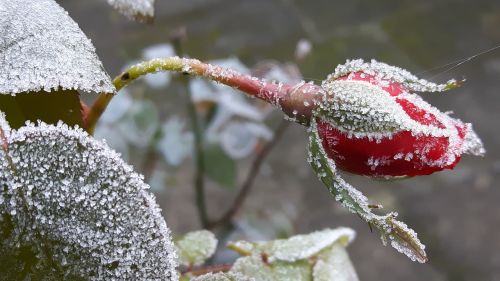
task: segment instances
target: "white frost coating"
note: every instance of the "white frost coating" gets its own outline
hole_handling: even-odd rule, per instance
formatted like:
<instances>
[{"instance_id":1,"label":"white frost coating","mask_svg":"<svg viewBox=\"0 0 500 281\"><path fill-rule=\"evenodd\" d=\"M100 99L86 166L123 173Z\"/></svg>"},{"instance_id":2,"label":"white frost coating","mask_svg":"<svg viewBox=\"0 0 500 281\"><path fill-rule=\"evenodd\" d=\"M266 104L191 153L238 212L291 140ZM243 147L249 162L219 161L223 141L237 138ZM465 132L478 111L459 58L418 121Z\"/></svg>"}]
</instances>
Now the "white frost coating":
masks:
<instances>
[{"instance_id":1,"label":"white frost coating","mask_svg":"<svg viewBox=\"0 0 500 281\"><path fill-rule=\"evenodd\" d=\"M106 74L91 42L83 33L75 22L70 18L65 10L52 0L1 0L0 5L0 94L9 94L13 95L23 92L44 90L49 92L60 87L64 89L75 89L90 92L97 92L114 93L115 89L109 76Z\"/></svg>"},{"instance_id":2,"label":"white frost coating","mask_svg":"<svg viewBox=\"0 0 500 281\"><path fill-rule=\"evenodd\" d=\"M230 273L232 272L224 273L220 272L218 273L210 273L195 277L190 279L192 281L258 281L253 278L246 277L242 275L239 273Z\"/></svg>"},{"instance_id":3,"label":"white frost coating","mask_svg":"<svg viewBox=\"0 0 500 281\"><path fill-rule=\"evenodd\" d=\"M340 242L341 245L345 246L354 240L356 234L352 229L344 227L340 227L335 229L326 229L302 235L296 235L289 238L263 242L250 242L242 241L232 242L229 244L231 248L244 252L265 253L267 256L270 263L277 261L293 262L309 258L317 254L321 251L335 243Z\"/></svg>"},{"instance_id":4,"label":"white frost coating","mask_svg":"<svg viewBox=\"0 0 500 281\"><path fill-rule=\"evenodd\" d=\"M351 262L348 254L344 247L338 244L334 244L327 254L325 252L326 257L317 261L313 268L313 281L359 281L357 274Z\"/></svg>"},{"instance_id":5,"label":"white frost coating","mask_svg":"<svg viewBox=\"0 0 500 281\"><path fill-rule=\"evenodd\" d=\"M12 230L0 243L0 249L9 251L15 259L19 254L19 247L27 247L36 254L36 263L32 273L37 274L48 268L55 280L70 279L80 276L92 280L177 280L176 255L169 231L152 194L148 191L149 186L143 182L143 177L133 171L132 167L123 162L117 153L108 148L106 144L93 139L81 129L72 129L61 123L56 126L39 123L36 127L33 123L11 132L8 142L8 152L0 151L0 209L0 235L9 220Z\"/></svg>"},{"instance_id":6,"label":"white frost coating","mask_svg":"<svg viewBox=\"0 0 500 281\"><path fill-rule=\"evenodd\" d=\"M107 0L107 2L121 13L126 16L130 18L152 18L154 15L154 4L155 0Z\"/></svg>"}]
</instances>

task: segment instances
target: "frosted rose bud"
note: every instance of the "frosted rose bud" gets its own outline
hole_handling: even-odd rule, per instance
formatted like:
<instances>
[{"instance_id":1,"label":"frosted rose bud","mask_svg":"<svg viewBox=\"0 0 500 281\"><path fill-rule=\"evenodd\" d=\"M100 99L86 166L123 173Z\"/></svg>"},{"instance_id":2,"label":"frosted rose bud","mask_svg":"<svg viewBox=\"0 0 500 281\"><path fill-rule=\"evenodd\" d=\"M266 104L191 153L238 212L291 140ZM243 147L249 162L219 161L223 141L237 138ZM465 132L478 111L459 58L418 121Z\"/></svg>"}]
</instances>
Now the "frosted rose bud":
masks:
<instances>
[{"instance_id":1,"label":"frosted rose bud","mask_svg":"<svg viewBox=\"0 0 500 281\"><path fill-rule=\"evenodd\" d=\"M375 61L366 63L361 60L353 60L339 66L323 83L323 89L328 93L320 103L317 112L318 131L325 150L329 157L333 159L339 168L352 173L375 177L392 177L424 175L445 169L451 169L456 165L464 153L481 155L485 152L482 143L472 129L472 125L451 117L430 105L412 92L441 92L458 86L458 82L451 80L447 83L440 85L417 78L407 71Z\"/></svg>"}]
</instances>

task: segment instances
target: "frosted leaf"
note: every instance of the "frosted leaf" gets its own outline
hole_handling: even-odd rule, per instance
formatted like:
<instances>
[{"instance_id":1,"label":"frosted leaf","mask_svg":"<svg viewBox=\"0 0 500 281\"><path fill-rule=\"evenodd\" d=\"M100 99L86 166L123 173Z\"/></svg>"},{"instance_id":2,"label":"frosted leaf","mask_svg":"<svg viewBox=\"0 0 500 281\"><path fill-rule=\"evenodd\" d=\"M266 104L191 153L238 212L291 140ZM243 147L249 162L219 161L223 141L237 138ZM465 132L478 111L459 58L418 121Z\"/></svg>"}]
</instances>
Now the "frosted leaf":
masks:
<instances>
[{"instance_id":1,"label":"frosted leaf","mask_svg":"<svg viewBox=\"0 0 500 281\"><path fill-rule=\"evenodd\" d=\"M336 243L329 249L320 255L319 259L318 259L313 268L313 281L329 281L333 280L338 281L358 281L359 279L355 270L351 262L348 254L344 247Z\"/></svg>"},{"instance_id":2,"label":"frosted leaf","mask_svg":"<svg viewBox=\"0 0 500 281\"><path fill-rule=\"evenodd\" d=\"M192 278L188 280L192 281L258 281L254 279L246 277L238 273L223 273L219 272L221 273L210 273Z\"/></svg>"},{"instance_id":3,"label":"frosted leaf","mask_svg":"<svg viewBox=\"0 0 500 281\"><path fill-rule=\"evenodd\" d=\"M28 279L45 276L46 280L81 279L97 280L177 280L175 248L170 238L170 233L152 194L148 191L149 187L143 181L143 177L135 173L131 167L123 162L118 155L104 144L93 139L81 129L72 129L60 122L57 126L40 123L36 127L33 123L11 132L8 141L8 149L0 151L0 195L2 199L0 203L0 248L2 264L13 264L6 268L2 267L1 275L10 280L17 280L21 272ZM31 263L22 265L28 256Z\"/></svg>"},{"instance_id":4,"label":"frosted leaf","mask_svg":"<svg viewBox=\"0 0 500 281\"><path fill-rule=\"evenodd\" d=\"M313 117L309 130L308 161L318 177L325 185L338 202L349 211L358 215L365 221L379 230L384 244L389 240L394 248L400 252L406 255L413 261L426 262L427 258L425 251L425 247L419 240L416 233L410 229L403 223L395 219L396 214L392 213L385 215L377 215L372 212L369 206L368 199L359 191L343 180L338 173L334 161L327 156L318 133L316 121Z\"/></svg>"},{"instance_id":5,"label":"frosted leaf","mask_svg":"<svg viewBox=\"0 0 500 281\"><path fill-rule=\"evenodd\" d=\"M235 274L241 274L244 278L262 281L287 281L291 280L298 281L310 281L312 274L311 275L312 270L309 261L305 260L291 263L285 262L277 262L270 264L264 261L262 256L258 255L250 255L252 256L238 258L229 272Z\"/></svg>"},{"instance_id":6,"label":"frosted leaf","mask_svg":"<svg viewBox=\"0 0 500 281\"><path fill-rule=\"evenodd\" d=\"M283 239L265 242L250 242L242 241L230 243L228 247L240 252L247 252L265 254L269 262L282 261L292 262L309 258L317 254L334 243L339 242L343 245L349 244L355 238L355 232L351 229L343 227L333 229L327 229L307 234L293 236L287 239Z\"/></svg>"},{"instance_id":7,"label":"frosted leaf","mask_svg":"<svg viewBox=\"0 0 500 281\"><path fill-rule=\"evenodd\" d=\"M201 230L188 233L179 239L175 241L179 256L179 263L185 266L191 267L192 266L198 266L202 265L205 261L213 255L216 249L218 241L217 240L212 232L205 230Z\"/></svg>"},{"instance_id":8,"label":"frosted leaf","mask_svg":"<svg viewBox=\"0 0 500 281\"><path fill-rule=\"evenodd\" d=\"M110 77L106 74L91 42L83 33L75 22L70 18L65 10L52 0L1 0L0 8L0 94L13 94L32 91L53 91L59 88L80 90L88 92L94 92L115 93Z\"/></svg>"},{"instance_id":9,"label":"frosted leaf","mask_svg":"<svg viewBox=\"0 0 500 281\"><path fill-rule=\"evenodd\" d=\"M391 81L401 83L408 91L423 92L440 92L455 88L459 86L461 82L453 79L443 84L437 84L423 79L419 79L408 71L398 67L385 64L372 59L370 62L365 62L361 59L357 59L353 60L347 60L345 64L337 66L333 74L330 74L327 78L325 82L326 83L333 81L342 76L344 76L354 72L361 72L372 75L384 81Z\"/></svg>"},{"instance_id":10,"label":"frosted leaf","mask_svg":"<svg viewBox=\"0 0 500 281\"><path fill-rule=\"evenodd\" d=\"M107 2L121 13L126 16L130 18L142 21L150 22L154 16L154 4L155 0L107 0Z\"/></svg>"}]
</instances>

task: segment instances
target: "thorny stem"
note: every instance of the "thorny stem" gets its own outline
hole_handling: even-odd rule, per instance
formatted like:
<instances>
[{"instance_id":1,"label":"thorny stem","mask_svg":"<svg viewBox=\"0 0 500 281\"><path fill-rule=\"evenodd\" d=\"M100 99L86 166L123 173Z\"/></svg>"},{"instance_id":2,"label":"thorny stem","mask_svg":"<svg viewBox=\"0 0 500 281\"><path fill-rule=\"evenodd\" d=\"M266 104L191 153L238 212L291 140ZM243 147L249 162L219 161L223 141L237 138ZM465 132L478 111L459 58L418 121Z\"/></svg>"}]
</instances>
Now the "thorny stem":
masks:
<instances>
[{"instance_id":1,"label":"thorny stem","mask_svg":"<svg viewBox=\"0 0 500 281\"><path fill-rule=\"evenodd\" d=\"M132 81L144 75L161 71L171 71L198 76L221 83L239 90L250 96L263 100L280 108L284 113L293 118L299 123L304 125L308 125L316 103L324 94L323 89L319 86L312 83L308 83L302 82L294 85L264 81L248 75L244 75L233 70L207 64L195 59L189 59L177 57L169 57L167 58L155 59L137 64L133 66L114 79L113 83L118 91ZM113 95L101 94L89 110L88 114L85 118L86 128L88 132L92 133L97 122L111 100Z\"/></svg>"},{"instance_id":2,"label":"thorny stem","mask_svg":"<svg viewBox=\"0 0 500 281\"><path fill-rule=\"evenodd\" d=\"M260 152L259 152L251 166L250 170L243 184L229 209L217 220L208 225L208 229L212 229L220 225L228 224L232 218L236 215L241 208L250 191L264 161L264 160L279 141L284 132L288 128L289 122L283 120L274 132L274 136L272 140L266 144Z\"/></svg>"}]
</instances>

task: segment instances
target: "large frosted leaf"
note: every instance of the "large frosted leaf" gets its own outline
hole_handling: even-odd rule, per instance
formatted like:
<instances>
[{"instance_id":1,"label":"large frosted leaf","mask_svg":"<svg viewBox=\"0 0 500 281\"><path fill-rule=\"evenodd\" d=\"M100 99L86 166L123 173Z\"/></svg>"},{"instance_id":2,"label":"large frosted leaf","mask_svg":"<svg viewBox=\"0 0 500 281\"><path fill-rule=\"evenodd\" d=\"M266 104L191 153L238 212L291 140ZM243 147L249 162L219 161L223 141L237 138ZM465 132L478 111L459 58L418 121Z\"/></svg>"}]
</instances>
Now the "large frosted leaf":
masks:
<instances>
[{"instance_id":1,"label":"large frosted leaf","mask_svg":"<svg viewBox=\"0 0 500 281\"><path fill-rule=\"evenodd\" d=\"M178 250L179 257L179 261L182 265L190 267L195 266L199 266L203 264L206 260L212 256L215 252L218 242L214 234L209 231L205 230L195 231L188 233L176 241L175 244Z\"/></svg>"},{"instance_id":2,"label":"large frosted leaf","mask_svg":"<svg viewBox=\"0 0 500 281\"><path fill-rule=\"evenodd\" d=\"M70 18L65 10L52 0L1 0L0 5L0 94L15 94L24 92L53 91L60 88L96 92L113 93L115 90L99 59L95 53L95 49L89 40L83 33L75 22Z\"/></svg>"},{"instance_id":3,"label":"large frosted leaf","mask_svg":"<svg viewBox=\"0 0 500 281\"><path fill-rule=\"evenodd\" d=\"M177 280L175 249L171 241L169 231L157 205L142 178L113 151L104 144L93 139L80 129L72 129L62 123L55 126L41 123L36 126L32 124L13 131L2 121L0 163L0 275L9 280Z\"/></svg>"},{"instance_id":4,"label":"large frosted leaf","mask_svg":"<svg viewBox=\"0 0 500 281\"><path fill-rule=\"evenodd\" d=\"M129 17L129 18L133 18L142 21L151 21L154 15L154 4L155 0L107 0L107 2L123 14Z\"/></svg>"}]
</instances>

